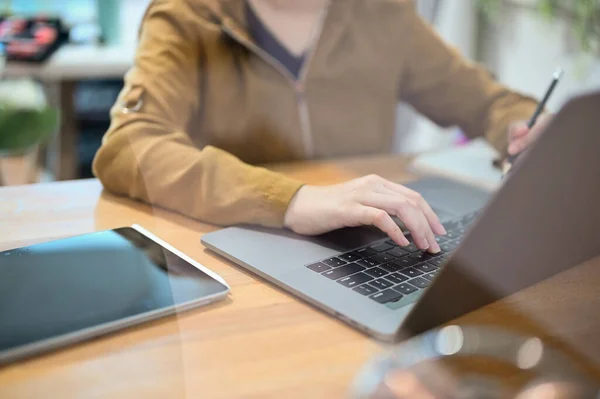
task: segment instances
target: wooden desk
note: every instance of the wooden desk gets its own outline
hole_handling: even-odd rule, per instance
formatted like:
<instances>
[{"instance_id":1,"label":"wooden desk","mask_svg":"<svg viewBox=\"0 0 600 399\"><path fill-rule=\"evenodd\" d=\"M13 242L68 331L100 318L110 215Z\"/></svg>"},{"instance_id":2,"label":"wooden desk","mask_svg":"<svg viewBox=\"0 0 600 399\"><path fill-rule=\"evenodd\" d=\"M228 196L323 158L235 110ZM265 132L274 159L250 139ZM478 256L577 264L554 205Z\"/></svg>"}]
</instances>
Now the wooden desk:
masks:
<instances>
[{"instance_id":1,"label":"wooden desk","mask_svg":"<svg viewBox=\"0 0 600 399\"><path fill-rule=\"evenodd\" d=\"M37 358L0 369L0 397L5 398L56 397L103 397L118 398L147 397L230 398L333 398L344 397L351 382L364 363L382 348L374 341L228 262L214 256L202 247L199 240L202 234L215 230L212 226L104 193L96 180L0 188L0 250L49 239L138 223L223 276L233 288L229 299L213 306L184 313ZM598 259L512 297L466 316L460 321L512 326L526 332L540 334L564 347L565 340L597 362L600 358L600 321L599 312L600 263ZM408 181L411 177L403 172L407 163L402 159L389 157L336 162L281 166L276 169L311 183L332 183L368 173L377 173L396 181Z\"/></svg>"}]
</instances>

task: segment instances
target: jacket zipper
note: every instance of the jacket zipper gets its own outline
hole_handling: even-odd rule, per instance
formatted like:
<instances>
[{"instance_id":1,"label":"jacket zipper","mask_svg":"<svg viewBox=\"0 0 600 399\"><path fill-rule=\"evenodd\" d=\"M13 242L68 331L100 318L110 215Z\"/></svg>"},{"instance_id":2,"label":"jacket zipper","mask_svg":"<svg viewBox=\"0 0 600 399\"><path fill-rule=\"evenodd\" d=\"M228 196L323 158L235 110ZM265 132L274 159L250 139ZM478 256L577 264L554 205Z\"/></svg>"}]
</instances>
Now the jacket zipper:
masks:
<instances>
[{"instance_id":1,"label":"jacket zipper","mask_svg":"<svg viewBox=\"0 0 600 399\"><path fill-rule=\"evenodd\" d=\"M302 128L306 150L311 158L315 156L314 138L310 121L310 117L305 94L305 84L308 70L318 46L320 39L326 16L328 14L330 2L328 2L326 7L320 15L317 27L311 40L309 53L299 72L299 78L295 85L295 89L297 97L300 121Z\"/></svg>"},{"instance_id":2,"label":"jacket zipper","mask_svg":"<svg viewBox=\"0 0 600 399\"><path fill-rule=\"evenodd\" d=\"M259 47L240 36L223 24L223 31L239 43L249 49L288 79L293 89L296 96L298 115L306 154L308 158L312 158L315 153L310 117L305 95L305 82L309 65L314 57L327 11L327 8L321 15L318 29L315 33L316 39L312 39L311 48L308 57L303 64L299 73L299 77L298 81L283 64Z\"/></svg>"}]
</instances>

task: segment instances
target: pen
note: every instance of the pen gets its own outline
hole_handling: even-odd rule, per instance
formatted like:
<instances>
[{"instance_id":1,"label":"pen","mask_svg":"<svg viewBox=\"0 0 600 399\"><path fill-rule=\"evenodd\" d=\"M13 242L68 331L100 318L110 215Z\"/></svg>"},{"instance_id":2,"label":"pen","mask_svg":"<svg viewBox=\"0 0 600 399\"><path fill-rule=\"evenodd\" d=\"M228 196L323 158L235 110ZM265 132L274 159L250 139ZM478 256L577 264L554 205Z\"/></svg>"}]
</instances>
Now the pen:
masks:
<instances>
[{"instance_id":1,"label":"pen","mask_svg":"<svg viewBox=\"0 0 600 399\"><path fill-rule=\"evenodd\" d=\"M549 99L554 91L560 80L564 72L560 67L555 72L551 83L542 100L538 105L534 113L529 121L527 125L529 129L533 128L537 122L537 120L544 110ZM519 154L515 154L508 157L506 161L508 167L512 166L516 160Z\"/></svg>"}]
</instances>

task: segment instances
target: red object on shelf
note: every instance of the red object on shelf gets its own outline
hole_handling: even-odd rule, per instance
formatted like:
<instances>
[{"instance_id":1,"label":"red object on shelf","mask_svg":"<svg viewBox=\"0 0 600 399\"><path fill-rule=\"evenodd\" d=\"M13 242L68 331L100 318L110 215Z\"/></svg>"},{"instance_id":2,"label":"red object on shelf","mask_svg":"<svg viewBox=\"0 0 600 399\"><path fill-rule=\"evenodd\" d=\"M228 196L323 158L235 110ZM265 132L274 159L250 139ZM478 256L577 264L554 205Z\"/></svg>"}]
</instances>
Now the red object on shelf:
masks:
<instances>
[{"instance_id":1,"label":"red object on shelf","mask_svg":"<svg viewBox=\"0 0 600 399\"><path fill-rule=\"evenodd\" d=\"M68 32L64 27L60 19L37 16L30 18L22 18L21 17L0 17L0 41L4 46L6 53L6 57L8 61L15 61L41 63L46 60L68 40Z\"/></svg>"},{"instance_id":2,"label":"red object on shelf","mask_svg":"<svg viewBox=\"0 0 600 399\"><path fill-rule=\"evenodd\" d=\"M34 36L37 43L46 45L50 44L56 40L58 35L55 29L44 25L36 28L34 32Z\"/></svg>"}]
</instances>

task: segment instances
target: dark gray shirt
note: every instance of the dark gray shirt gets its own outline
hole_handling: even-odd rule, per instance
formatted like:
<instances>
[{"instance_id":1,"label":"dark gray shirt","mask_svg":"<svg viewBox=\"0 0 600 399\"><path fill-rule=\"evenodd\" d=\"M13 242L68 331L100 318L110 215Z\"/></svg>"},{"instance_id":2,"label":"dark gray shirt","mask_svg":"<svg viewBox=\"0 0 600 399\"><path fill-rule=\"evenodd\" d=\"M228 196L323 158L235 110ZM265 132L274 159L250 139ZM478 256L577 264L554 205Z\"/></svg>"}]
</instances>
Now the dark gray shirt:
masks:
<instances>
[{"instance_id":1,"label":"dark gray shirt","mask_svg":"<svg viewBox=\"0 0 600 399\"><path fill-rule=\"evenodd\" d=\"M281 63L296 79L299 79L299 74L305 59L304 54L298 57L289 52L269 30L263 23L248 3L246 3L246 15L249 33L257 45L271 56Z\"/></svg>"}]
</instances>

